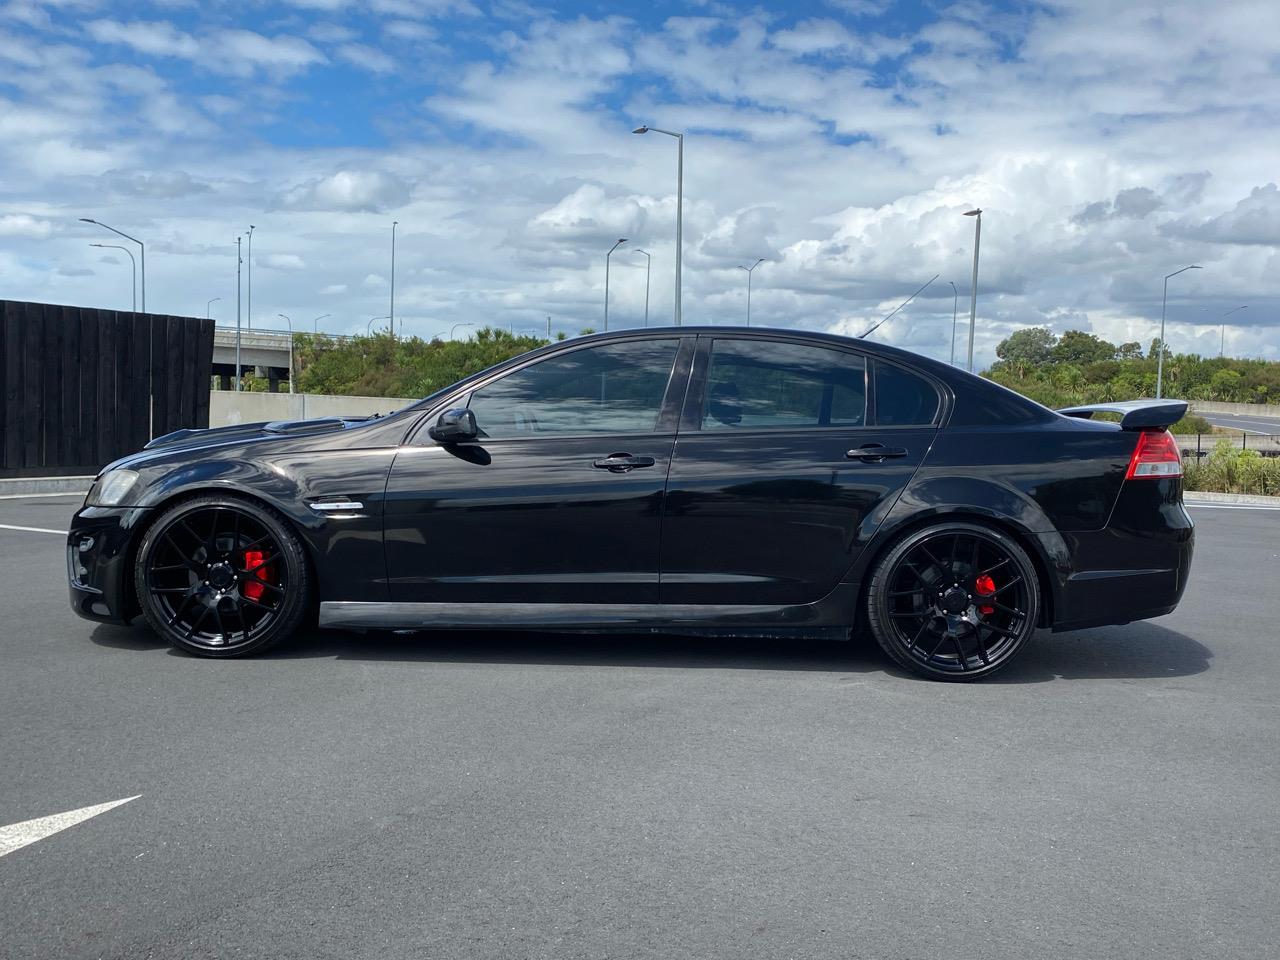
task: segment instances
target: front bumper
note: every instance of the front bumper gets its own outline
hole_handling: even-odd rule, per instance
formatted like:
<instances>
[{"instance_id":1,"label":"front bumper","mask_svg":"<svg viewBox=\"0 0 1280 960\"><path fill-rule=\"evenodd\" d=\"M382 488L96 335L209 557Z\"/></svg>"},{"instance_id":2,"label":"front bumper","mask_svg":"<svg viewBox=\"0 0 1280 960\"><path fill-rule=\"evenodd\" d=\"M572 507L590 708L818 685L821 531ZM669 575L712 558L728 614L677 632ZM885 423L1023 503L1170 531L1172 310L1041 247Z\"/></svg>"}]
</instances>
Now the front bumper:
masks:
<instances>
[{"instance_id":1,"label":"front bumper","mask_svg":"<svg viewBox=\"0 0 1280 960\"><path fill-rule=\"evenodd\" d=\"M101 622L128 623L138 612L132 586L132 556L135 536L148 511L137 508L86 507L76 513L71 523L66 546L70 601L73 611L84 618Z\"/></svg>"}]
</instances>

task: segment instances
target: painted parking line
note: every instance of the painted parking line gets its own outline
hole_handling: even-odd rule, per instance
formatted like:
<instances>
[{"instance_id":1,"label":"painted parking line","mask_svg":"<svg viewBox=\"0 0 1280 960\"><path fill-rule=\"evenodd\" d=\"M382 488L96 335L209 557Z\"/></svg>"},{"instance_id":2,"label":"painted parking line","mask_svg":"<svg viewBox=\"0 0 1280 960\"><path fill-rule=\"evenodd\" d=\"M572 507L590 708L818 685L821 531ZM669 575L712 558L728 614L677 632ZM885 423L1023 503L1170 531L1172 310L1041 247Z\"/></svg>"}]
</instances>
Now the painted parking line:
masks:
<instances>
[{"instance_id":1,"label":"painted parking line","mask_svg":"<svg viewBox=\"0 0 1280 960\"><path fill-rule=\"evenodd\" d=\"M1186 501L1184 505L1189 508L1198 509L1250 510L1259 511L1280 511L1280 506L1243 504L1215 504Z\"/></svg>"},{"instance_id":2,"label":"painted parking line","mask_svg":"<svg viewBox=\"0 0 1280 960\"><path fill-rule=\"evenodd\" d=\"M0 858L8 854L136 799L142 795L130 797L0 827Z\"/></svg>"},{"instance_id":3,"label":"painted parking line","mask_svg":"<svg viewBox=\"0 0 1280 960\"><path fill-rule=\"evenodd\" d=\"M5 524L0 524L0 529L4 529L27 532L51 534L61 536L66 536L69 531L44 528Z\"/></svg>"},{"instance_id":4,"label":"painted parking line","mask_svg":"<svg viewBox=\"0 0 1280 960\"><path fill-rule=\"evenodd\" d=\"M86 494L86 491L73 491L71 492L26 493L18 494L6 494L0 495L0 500L33 499L40 499L52 497L79 497L83 498Z\"/></svg>"}]
</instances>

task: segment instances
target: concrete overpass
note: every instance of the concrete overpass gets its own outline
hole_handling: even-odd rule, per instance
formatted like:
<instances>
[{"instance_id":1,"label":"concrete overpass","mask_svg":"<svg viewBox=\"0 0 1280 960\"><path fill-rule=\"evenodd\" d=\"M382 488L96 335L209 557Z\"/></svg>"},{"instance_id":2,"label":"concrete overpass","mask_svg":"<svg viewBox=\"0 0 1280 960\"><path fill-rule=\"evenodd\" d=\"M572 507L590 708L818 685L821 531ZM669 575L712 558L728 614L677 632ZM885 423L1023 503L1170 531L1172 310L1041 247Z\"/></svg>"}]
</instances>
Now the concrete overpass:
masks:
<instances>
[{"instance_id":1,"label":"concrete overpass","mask_svg":"<svg viewBox=\"0 0 1280 960\"><path fill-rule=\"evenodd\" d=\"M278 392L281 383L287 384L290 378L290 333L286 330L263 329L242 327L240 337L240 361L242 368L268 380L269 392ZM219 326L215 330L213 358L213 374L219 377L219 389L232 389L234 384L236 356L236 328ZM350 339L346 337L332 337L341 340Z\"/></svg>"}]
</instances>

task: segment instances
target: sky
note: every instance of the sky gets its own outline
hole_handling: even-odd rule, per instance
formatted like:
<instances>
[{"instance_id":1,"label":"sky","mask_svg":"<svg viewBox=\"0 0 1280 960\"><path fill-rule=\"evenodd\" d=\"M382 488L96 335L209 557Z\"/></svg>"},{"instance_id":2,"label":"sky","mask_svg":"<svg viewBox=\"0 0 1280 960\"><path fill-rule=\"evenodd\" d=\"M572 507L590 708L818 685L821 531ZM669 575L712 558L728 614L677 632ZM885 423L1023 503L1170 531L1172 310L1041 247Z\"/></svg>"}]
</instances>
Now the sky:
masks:
<instances>
[{"instance_id":1,"label":"sky","mask_svg":"<svg viewBox=\"0 0 1280 960\"><path fill-rule=\"evenodd\" d=\"M252 226L252 324L360 333L389 313L392 222L396 227L395 314L405 333L427 337L491 325L529 333L602 327L607 250L625 237L610 266L610 327L643 324L649 252L649 323L672 322L675 260L676 140L630 132L642 123L684 133L684 323L743 323L749 264L765 259L752 276L751 323L860 334L936 274L933 284L872 336L947 360L958 310L958 355L966 349L975 206L983 210L975 340L978 365L991 362L997 342L1019 327L1044 324L1147 345L1159 330L1164 275L1197 263L1168 282L1168 340L1174 350L1218 354L1223 313L1227 354L1280 359L1280 5L1271 0L892 3L885 0L817 0L783 3L529 3L513 0L0 0L0 298L129 308L131 275L128 255L90 243L128 243L79 218L93 218L146 241L148 309L236 323L236 239Z\"/></svg>"}]
</instances>

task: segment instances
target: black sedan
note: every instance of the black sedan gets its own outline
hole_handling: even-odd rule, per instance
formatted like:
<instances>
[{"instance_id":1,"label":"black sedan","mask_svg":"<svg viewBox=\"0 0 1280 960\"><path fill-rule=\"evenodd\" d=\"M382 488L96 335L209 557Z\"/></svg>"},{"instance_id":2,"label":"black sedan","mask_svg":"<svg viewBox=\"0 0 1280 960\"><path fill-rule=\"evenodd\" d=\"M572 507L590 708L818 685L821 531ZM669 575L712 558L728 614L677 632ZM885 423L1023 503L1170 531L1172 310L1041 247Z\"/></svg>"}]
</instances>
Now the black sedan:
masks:
<instances>
[{"instance_id":1,"label":"black sedan","mask_svg":"<svg viewBox=\"0 0 1280 960\"><path fill-rule=\"evenodd\" d=\"M1183 507L1180 454L1166 428L1186 411L1181 401L1139 401L1055 412L982 379L899 349L835 336L777 330L684 327L615 332L553 344L495 366L387 417L266 423L173 433L103 470L73 522L67 543L71 604L82 617L120 623L141 615L172 644L198 655L225 657L262 651L318 616L319 626L348 629L507 629L842 638L867 629L896 663L927 677L962 681L987 676L1012 660L1038 627L1066 630L1152 618L1173 611L1187 583L1194 527ZM1120 422L1091 420L1099 410L1121 415Z\"/></svg>"}]
</instances>

